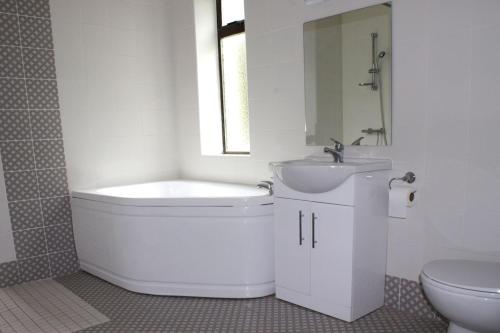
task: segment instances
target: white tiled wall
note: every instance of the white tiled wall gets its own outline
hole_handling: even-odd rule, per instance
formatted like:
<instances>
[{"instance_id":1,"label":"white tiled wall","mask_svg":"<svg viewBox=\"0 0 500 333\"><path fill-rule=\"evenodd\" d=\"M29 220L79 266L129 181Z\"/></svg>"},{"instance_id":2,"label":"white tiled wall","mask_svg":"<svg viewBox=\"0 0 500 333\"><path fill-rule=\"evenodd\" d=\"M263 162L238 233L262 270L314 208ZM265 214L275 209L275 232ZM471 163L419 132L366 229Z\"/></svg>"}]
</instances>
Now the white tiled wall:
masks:
<instances>
[{"instance_id":1,"label":"white tiled wall","mask_svg":"<svg viewBox=\"0 0 500 333\"><path fill-rule=\"evenodd\" d=\"M401 175L409 169L417 174L417 202L408 220L390 220L387 274L416 280L423 263L436 258L471 258L500 261L500 209L498 205L500 194L500 150L496 139L500 123L500 105L498 101L500 45L497 38L500 34L500 2L493 0L472 1L468 0L393 0L393 146L384 148L364 147L346 149L348 154L390 158L394 160L394 175ZM178 133L180 168L183 177L252 183L271 176L267 166L269 161L299 158L319 149L305 146L302 47L302 17L312 18L382 2L371 0L336 0L305 8L303 0L246 0L246 14L251 140L251 156L241 157L200 156L196 76L192 69L196 67L192 1L175 0L172 8L175 13L174 47L177 51L175 59Z\"/></svg>"},{"instance_id":2,"label":"white tiled wall","mask_svg":"<svg viewBox=\"0 0 500 333\"><path fill-rule=\"evenodd\" d=\"M193 0L51 0L60 96L69 176L71 188L86 187L181 177L251 183L270 177L268 162L302 157L320 149L305 146L302 39L302 20L336 13L382 2L378 0L333 0L304 8L304 0L246 0L246 17L251 138L251 156L201 156L200 145ZM500 107L497 99L500 74L499 20L500 4L497 0L393 0L393 145L389 147L360 147L347 149L347 154L391 158L394 162L394 176L411 169L417 174L417 201L407 220L390 220L387 274L415 280L424 262L438 258L471 258L500 261L500 207L500 152L496 141L500 120Z\"/></svg>"},{"instance_id":3,"label":"white tiled wall","mask_svg":"<svg viewBox=\"0 0 500 333\"><path fill-rule=\"evenodd\" d=\"M51 6L56 54L56 64L60 95L61 110L70 188L92 187L173 178L177 177L175 116L173 106L174 95L171 41L171 9L169 1L157 0L51 0Z\"/></svg>"}]
</instances>

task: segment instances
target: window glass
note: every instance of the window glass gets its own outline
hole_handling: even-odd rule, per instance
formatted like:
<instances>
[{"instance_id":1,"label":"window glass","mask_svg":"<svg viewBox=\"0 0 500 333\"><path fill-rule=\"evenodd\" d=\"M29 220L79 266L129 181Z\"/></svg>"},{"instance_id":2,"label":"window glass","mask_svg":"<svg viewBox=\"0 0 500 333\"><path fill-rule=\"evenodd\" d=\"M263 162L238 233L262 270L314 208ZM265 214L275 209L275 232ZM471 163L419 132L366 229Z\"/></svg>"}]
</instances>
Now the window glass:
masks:
<instances>
[{"instance_id":1,"label":"window glass","mask_svg":"<svg viewBox=\"0 0 500 333\"><path fill-rule=\"evenodd\" d=\"M247 77L246 50L245 37L245 33L238 34L226 37L221 40L222 69L223 75L224 116L225 134L225 150L228 152L249 152L250 148L249 127L249 113L248 100Z\"/></svg>"},{"instance_id":2,"label":"window glass","mask_svg":"<svg viewBox=\"0 0 500 333\"><path fill-rule=\"evenodd\" d=\"M226 25L231 22L244 20L244 0L221 0L222 22L222 26Z\"/></svg>"}]
</instances>

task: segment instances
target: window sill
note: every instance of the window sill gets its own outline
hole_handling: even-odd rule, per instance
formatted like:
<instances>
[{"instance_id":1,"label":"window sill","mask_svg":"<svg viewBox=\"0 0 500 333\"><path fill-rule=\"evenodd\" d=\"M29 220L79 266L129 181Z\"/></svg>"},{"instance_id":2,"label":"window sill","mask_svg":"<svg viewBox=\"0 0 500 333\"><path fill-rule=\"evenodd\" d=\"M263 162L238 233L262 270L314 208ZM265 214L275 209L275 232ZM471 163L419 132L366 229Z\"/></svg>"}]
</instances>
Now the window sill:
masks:
<instances>
[{"instance_id":1,"label":"window sill","mask_svg":"<svg viewBox=\"0 0 500 333\"><path fill-rule=\"evenodd\" d=\"M220 153L218 154L202 154L203 157L246 157L251 157L251 154L234 154L228 153L226 154Z\"/></svg>"}]
</instances>

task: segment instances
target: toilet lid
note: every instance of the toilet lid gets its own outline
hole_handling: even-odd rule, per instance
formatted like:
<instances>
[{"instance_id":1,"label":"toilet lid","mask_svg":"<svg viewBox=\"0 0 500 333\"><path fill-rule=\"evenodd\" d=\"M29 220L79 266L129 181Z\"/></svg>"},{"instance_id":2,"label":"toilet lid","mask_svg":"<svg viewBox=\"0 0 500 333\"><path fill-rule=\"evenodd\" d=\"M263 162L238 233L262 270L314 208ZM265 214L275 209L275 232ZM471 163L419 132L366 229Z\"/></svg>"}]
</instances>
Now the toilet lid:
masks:
<instances>
[{"instance_id":1,"label":"toilet lid","mask_svg":"<svg viewBox=\"0 0 500 333\"><path fill-rule=\"evenodd\" d=\"M425 265L423 269L424 274L433 280L454 287L482 292L495 293L500 293L500 263L475 261L469 260L436 260Z\"/></svg>"}]
</instances>

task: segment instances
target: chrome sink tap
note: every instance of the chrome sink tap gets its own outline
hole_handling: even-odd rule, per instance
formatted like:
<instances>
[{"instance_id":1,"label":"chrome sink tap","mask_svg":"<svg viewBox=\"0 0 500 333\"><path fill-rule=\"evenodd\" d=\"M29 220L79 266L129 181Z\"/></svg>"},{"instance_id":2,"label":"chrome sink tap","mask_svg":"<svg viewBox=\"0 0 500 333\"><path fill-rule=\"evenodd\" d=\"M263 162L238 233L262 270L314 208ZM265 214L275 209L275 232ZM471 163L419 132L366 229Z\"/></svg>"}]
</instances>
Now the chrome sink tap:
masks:
<instances>
[{"instance_id":1,"label":"chrome sink tap","mask_svg":"<svg viewBox=\"0 0 500 333\"><path fill-rule=\"evenodd\" d=\"M325 147L324 148L324 153L330 153L333 157L335 163L343 163L343 159L344 145L340 142L332 138L330 138L334 143L334 144L333 148Z\"/></svg>"}]
</instances>

